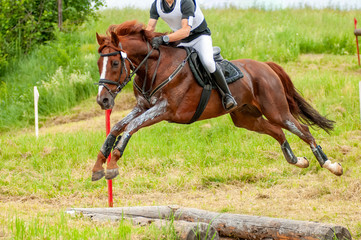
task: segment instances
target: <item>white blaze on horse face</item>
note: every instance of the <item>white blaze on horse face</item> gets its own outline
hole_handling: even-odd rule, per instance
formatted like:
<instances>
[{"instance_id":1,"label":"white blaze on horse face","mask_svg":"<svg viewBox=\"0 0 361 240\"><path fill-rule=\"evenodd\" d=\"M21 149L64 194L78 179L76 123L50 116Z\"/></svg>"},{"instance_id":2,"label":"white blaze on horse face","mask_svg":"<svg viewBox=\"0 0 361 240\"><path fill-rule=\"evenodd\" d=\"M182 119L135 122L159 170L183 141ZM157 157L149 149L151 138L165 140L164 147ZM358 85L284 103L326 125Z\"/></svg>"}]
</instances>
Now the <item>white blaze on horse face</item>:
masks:
<instances>
[{"instance_id":1,"label":"white blaze on horse face","mask_svg":"<svg viewBox=\"0 0 361 240\"><path fill-rule=\"evenodd\" d=\"M108 61L108 57L106 55L103 60L103 65L101 74L100 79L105 79L106 74L106 70ZM105 86L100 85L98 89L98 95L100 94L104 87Z\"/></svg>"}]
</instances>

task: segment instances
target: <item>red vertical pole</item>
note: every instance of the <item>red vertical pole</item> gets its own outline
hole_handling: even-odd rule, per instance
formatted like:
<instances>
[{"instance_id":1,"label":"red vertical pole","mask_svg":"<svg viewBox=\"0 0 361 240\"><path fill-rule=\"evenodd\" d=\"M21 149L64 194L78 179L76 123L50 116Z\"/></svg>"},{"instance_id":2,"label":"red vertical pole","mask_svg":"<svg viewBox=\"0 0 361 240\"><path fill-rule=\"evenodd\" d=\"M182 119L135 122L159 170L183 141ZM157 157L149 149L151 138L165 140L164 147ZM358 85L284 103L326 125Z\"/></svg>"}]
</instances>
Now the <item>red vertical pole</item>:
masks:
<instances>
[{"instance_id":1,"label":"red vertical pole","mask_svg":"<svg viewBox=\"0 0 361 240\"><path fill-rule=\"evenodd\" d=\"M358 37L359 36L355 35L356 39L357 51L358 59L358 63L360 67L360 61L359 48ZM355 17L354 19L355 31L357 27L357 21Z\"/></svg>"},{"instance_id":2,"label":"red vertical pole","mask_svg":"<svg viewBox=\"0 0 361 240\"><path fill-rule=\"evenodd\" d=\"M113 207L113 201L112 184L112 180L107 180L108 188L108 203L109 207ZM110 132L110 117L112 110L110 109L105 111L106 115L105 113L106 117L106 135L107 137ZM111 158L111 153L108 157L107 163L108 162L109 162Z\"/></svg>"}]
</instances>

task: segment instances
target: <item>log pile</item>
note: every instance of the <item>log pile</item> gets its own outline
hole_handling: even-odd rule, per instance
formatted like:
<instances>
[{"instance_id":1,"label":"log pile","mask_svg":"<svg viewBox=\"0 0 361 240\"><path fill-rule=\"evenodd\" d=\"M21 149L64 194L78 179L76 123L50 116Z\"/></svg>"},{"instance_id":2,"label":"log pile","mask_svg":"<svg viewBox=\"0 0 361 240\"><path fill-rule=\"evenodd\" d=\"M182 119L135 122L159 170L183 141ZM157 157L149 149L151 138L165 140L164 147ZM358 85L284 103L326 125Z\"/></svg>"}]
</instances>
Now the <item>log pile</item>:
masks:
<instances>
[{"instance_id":1,"label":"log pile","mask_svg":"<svg viewBox=\"0 0 361 240\"><path fill-rule=\"evenodd\" d=\"M336 239L341 240L351 240L350 232L344 227L335 225L313 222L300 221L253 216L234 214L212 212L191 208L184 208L177 206L149 206L145 207L98 208L76 208L70 209L66 212L73 214L81 214L96 221L119 221L123 219L129 220L132 224L143 226L152 224L160 228L172 225L180 238L189 240L196 239L212 239L214 240L222 238L232 239L267 240L274 240L278 239L287 240L332 240Z\"/></svg>"}]
</instances>

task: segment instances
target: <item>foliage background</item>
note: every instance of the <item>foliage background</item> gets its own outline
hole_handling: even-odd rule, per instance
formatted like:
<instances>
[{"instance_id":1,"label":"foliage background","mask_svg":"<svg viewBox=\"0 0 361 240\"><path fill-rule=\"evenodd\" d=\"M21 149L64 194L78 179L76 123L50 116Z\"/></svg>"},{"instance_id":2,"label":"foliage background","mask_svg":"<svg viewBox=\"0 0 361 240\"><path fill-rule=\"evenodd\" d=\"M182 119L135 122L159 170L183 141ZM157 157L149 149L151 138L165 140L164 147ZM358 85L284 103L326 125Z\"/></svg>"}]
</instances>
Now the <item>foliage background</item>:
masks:
<instances>
[{"instance_id":1,"label":"foliage background","mask_svg":"<svg viewBox=\"0 0 361 240\"><path fill-rule=\"evenodd\" d=\"M58 11L57 1L39 0L0 0L0 112L0 131L4 131L14 127L21 127L26 126L33 121L32 101L33 91L33 86L38 85L42 98L39 112L43 116L47 116L53 113L68 110L76 100L83 99L90 96L91 87L84 82L91 77L87 66L87 61L79 61L77 57L87 51L80 48L84 41L77 29L87 20L97 19L97 9L104 4L104 0L63 0L63 27L61 33L58 28ZM69 87L65 89L60 87L64 85ZM80 75L75 78L73 74Z\"/></svg>"},{"instance_id":2,"label":"foliage background","mask_svg":"<svg viewBox=\"0 0 361 240\"><path fill-rule=\"evenodd\" d=\"M0 63L0 75L4 74L4 70L10 60L15 57L19 58L22 54L27 53L35 46L43 43L54 38L54 32L57 31L58 17L58 8L57 1L39 0L1 0L0 3ZM67 31L76 26L81 24L87 19L96 16L96 10L103 5L103 0L63 0L63 13L64 29Z\"/></svg>"}]
</instances>

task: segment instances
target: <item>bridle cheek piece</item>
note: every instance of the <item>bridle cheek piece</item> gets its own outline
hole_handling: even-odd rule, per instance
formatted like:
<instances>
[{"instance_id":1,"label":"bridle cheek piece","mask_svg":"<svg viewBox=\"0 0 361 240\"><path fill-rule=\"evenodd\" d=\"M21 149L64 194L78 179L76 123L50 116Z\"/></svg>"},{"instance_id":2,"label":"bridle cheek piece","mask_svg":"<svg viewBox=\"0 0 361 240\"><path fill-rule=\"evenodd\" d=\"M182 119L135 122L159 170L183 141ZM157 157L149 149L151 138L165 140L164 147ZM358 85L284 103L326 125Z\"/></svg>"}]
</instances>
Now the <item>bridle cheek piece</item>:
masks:
<instances>
[{"instance_id":1,"label":"bridle cheek piece","mask_svg":"<svg viewBox=\"0 0 361 240\"><path fill-rule=\"evenodd\" d=\"M128 76L128 70L125 64L125 60L127 60L130 64L131 65L133 70L134 70L134 66L133 64L127 56L126 52L120 51L116 51L114 52L108 53L106 54L100 53L101 58L102 57L115 56L119 54L120 55L121 63L121 68L118 80L117 82L109 80L104 78L100 79L98 83L94 83L97 85L102 86L107 89L107 90L114 99L121 91L131 80L131 79L134 74L130 76ZM117 87L115 91L116 92L112 92L108 86L106 84L112 85L116 85ZM123 73L124 70L126 75L122 84L120 83L121 79L120 79Z\"/></svg>"},{"instance_id":2,"label":"bridle cheek piece","mask_svg":"<svg viewBox=\"0 0 361 240\"><path fill-rule=\"evenodd\" d=\"M105 54L101 53L100 54L101 57L114 56L118 55L119 53L121 60L121 71L117 82L106 79L100 79L98 83L94 83L97 85L104 86L108 91L113 98L115 98L121 91L131 80L132 78L137 72L140 68L147 60L153 52L154 48L152 48L148 53L146 56L138 66L136 69L134 65L125 52L121 51L117 51ZM130 63L132 72L128 77L128 70L125 65L125 60L126 60ZM106 84L112 85L116 85L117 87L116 91L113 93ZM126 76L122 84L120 84L120 79L124 69L126 73ZM156 70L153 77L153 81L154 81L159 64L160 60L160 57L159 57ZM121 50L122 48L121 43L119 43L119 46ZM144 96L144 88L142 92ZM147 47L149 43L147 41Z\"/></svg>"}]
</instances>

